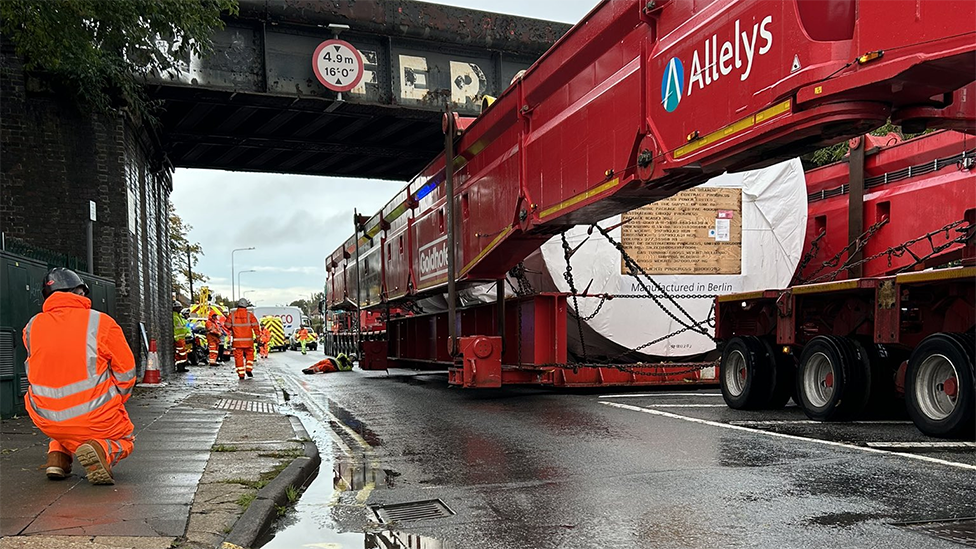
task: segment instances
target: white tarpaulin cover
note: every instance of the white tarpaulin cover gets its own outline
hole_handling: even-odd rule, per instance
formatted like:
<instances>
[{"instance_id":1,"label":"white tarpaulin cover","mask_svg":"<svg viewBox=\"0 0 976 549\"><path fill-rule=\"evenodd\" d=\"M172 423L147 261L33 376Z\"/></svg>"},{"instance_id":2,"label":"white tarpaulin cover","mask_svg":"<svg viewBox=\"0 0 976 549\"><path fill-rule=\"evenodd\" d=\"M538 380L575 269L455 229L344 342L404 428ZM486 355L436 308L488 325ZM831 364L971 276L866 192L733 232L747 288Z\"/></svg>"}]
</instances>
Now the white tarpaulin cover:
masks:
<instances>
[{"instance_id":1,"label":"white tarpaulin cover","mask_svg":"<svg viewBox=\"0 0 976 549\"><path fill-rule=\"evenodd\" d=\"M742 189L742 213L741 275L651 275L670 294L722 294L788 286L801 257L807 221L807 191L801 162L795 159L763 169L735 174L725 174L711 180L704 186ZM683 328L650 299L619 299L607 300L598 314L586 323L585 339L588 356L613 356ZM581 292L593 280L588 293L644 294L633 276L621 274L621 258L619 252L601 235L595 231L571 258L576 289ZM556 236L541 247L542 266L536 257L526 261L529 268L543 270L543 276L537 280L536 290L568 292L570 287L563 277L566 265L561 238ZM641 349L643 355L663 357L679 357L703 353L715 348L711 339L690 330ZM698 322L708 318L713 302L711 298L678 298L677 302ZM567 240L574 249L587 238L587 227L579 226L567 232ZM570 349L579 356L578 332L575 318L568 318ZM579 298L580 313L584 317L591 315L601 301L596 298ZM692 324L672 303L662 301L676 316ZM599 223L604 227L618 225L622 216L616 216ZM622 230L618 227L610 232L619 243Z\"/></svg>"}]
</instances>

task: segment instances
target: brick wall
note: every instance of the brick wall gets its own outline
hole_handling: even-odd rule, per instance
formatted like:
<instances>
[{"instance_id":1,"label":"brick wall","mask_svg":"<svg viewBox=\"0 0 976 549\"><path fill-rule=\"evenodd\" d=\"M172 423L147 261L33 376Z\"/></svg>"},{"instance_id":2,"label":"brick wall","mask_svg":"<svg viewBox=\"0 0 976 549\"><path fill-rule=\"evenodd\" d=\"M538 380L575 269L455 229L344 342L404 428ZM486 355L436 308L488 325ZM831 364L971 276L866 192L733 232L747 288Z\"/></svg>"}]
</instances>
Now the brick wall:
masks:
<instances>
[{"instance_id":1,"label":"brick wall","mask_svg":"<svg viewBox=\"0 0 976 549\"><path fill-rule=\"evenodd\" d=\"M172 187L171 172L155 170L155 152L141 128L123 115L97 115L76 106L73 101L58 96L39 79L25 74L21 62L6 43L0 46L0 231L49 249L83 259L87 256L86 229L90 200L96 202L97 218L94 229L94 274L116 280L116 319L121 325L137 358L141 358L140 322L144 325L149 338L157 339L164 375L172 370L172 336L167 202Z\"/></svg>"}]
</instances>

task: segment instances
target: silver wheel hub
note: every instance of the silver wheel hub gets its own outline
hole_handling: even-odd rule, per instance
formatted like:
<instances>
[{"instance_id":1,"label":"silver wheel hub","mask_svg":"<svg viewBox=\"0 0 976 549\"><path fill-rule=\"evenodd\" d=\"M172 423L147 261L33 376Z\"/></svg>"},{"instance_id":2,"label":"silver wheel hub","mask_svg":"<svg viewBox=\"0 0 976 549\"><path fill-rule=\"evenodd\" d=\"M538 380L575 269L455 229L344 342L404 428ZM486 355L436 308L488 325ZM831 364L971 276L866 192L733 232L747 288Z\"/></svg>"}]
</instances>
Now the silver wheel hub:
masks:
<instances>
[{"instance_id":1,"label":"silver wheel hub","mask_svg":"<svg viewBox=\"0 0 976 549\"><path fill-rule=\"evenodd\" d=\"M818 352L809 357L803 369L802 387L807 400L814 408L823 408L829 403L834 394L835 388L835 372L831 360L823 352Z\"/></svg>"},{"instance_id":2,"label":"silver wheel hub","mask_svg":"<svg viewBox=\"0 0 976 549\"><path fill-rule=\"evenodd\" d=\"M954 410L959 397L958 374L952 361L940 354L933 354L925 358L918 369L915 381L915 399L922 413L927 417L937 421L942 420L949 416Z\"/></svg>"},{"instance_id":3,"label":"silver wheel hub","mask_svg":"<svg viewBox=\"0 0 976 549\"><path fill-rule=\"evenodd\" d=\"M747 378L746 360L741 351L735 350L730 353L727 360L722 373L726 382L727 389L732 396L738 397L743 393Z\"/></svg>"}]
</instances>

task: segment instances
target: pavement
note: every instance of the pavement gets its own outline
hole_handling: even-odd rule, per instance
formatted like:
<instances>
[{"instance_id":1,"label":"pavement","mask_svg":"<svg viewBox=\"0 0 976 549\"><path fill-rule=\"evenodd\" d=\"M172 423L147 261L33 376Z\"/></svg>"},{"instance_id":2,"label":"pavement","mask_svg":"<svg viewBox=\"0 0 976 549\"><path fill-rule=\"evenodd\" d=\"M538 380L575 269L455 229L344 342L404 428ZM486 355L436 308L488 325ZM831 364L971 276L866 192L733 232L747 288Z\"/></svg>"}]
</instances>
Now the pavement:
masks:
<instances>
[{"instance_id":1,"label":"pavement","mask_svg":"<svg viewBox=\"0 0 976 549\"><path fill-rule=\"evenodd\" d=\"M45 462L48 439L35 428L27 416L0 421L0 549L79 548L118 548L149 549L179 547L194 549L253 547L272 521L284 512L318 471L319 453L298 418L282 413L281 391L259 360L253 379L239 381L231 365L190 367L187 373L171 374L162 386L138 387L126 407L135 426L135 452L114 468L115 486L90 486L77 462L69 478L58 482L47 479L41 466Z\"/></svg>"}]
</instances>

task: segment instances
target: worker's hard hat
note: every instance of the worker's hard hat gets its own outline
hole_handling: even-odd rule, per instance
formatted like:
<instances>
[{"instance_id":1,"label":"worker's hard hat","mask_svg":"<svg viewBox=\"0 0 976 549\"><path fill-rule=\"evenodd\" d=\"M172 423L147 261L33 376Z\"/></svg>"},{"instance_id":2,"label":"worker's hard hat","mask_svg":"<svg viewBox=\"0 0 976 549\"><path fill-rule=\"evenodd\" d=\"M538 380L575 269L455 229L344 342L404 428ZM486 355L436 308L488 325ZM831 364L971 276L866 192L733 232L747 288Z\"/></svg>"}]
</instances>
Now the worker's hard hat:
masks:
<instances>
[{"instance_id":1,"label":"worker's hard hat","mask_svg":"<svg viewBox=\"0 0 976 549\"><path fill-rule=\"evenodd\" d=\"M251 305L250 304L247 299L243 298L242 298L237 301L237 304L236 304L238 308L246 308Z\"/></svg>"},{"instance_id":2,"label":"worker's hard hat","mask_svg":"<svg viewBox=\"0 0 976 549\"><path fill-rule=\"evenodd\" d=\"M183 305L179 300L175 300L173 303L172 307L174 311L178 311L176 312L182 311L183 307Z\"/></svg>"},{"instance_id":3,"label":"worker's hard hat","mask_svg":"<svg viewBox=\"0 0 976 549\"><path fill-rule=\"evenodd\" d=\"M81 288L85 296L90 296L90 290L86 283L81 279L79 275L70 269L57 267L50 270L44 277L42 287L42 294L44 298L49 297L52 293L62 291L70 291Z\"/></svg>"}]
</instances>

